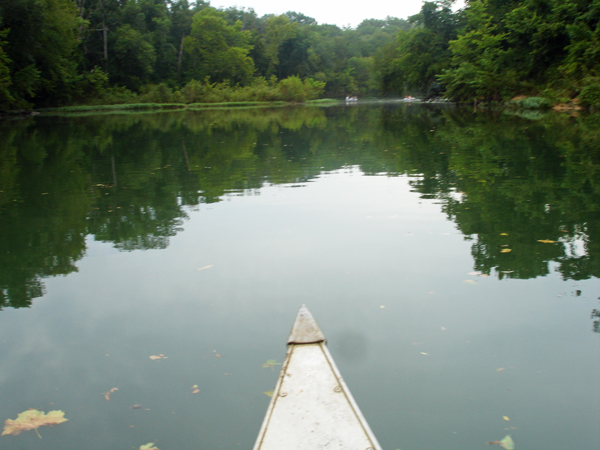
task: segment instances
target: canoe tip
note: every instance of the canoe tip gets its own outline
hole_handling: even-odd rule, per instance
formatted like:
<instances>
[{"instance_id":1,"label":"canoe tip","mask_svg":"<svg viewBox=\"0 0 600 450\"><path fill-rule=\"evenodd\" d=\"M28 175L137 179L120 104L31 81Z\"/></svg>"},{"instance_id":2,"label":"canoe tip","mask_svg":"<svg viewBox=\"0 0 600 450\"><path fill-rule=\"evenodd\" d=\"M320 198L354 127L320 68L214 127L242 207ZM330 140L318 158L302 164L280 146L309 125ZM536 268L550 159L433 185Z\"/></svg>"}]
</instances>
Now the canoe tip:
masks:
<instances>
[{"instance_id":1,"label":"canoe tip","mask_svg":"<svg viewBox=\"0 0 600 450\"><path fill-rule=\"evenodd\" d=\"M305 344L316 343L325 341L325 337L314 318L304 303L300 308L298 312L287 342L288 345L293 344Z\"/></svg>"}]
</instances>

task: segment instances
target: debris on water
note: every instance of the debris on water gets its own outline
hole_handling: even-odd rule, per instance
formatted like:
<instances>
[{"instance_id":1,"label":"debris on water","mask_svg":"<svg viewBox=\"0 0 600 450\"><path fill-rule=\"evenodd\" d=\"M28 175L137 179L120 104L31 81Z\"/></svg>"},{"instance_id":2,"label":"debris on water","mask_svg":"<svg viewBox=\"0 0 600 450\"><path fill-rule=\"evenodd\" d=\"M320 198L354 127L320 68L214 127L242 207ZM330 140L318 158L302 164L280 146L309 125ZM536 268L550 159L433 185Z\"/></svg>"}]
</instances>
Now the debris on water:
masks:
<instances>
[{"instance_id":1,"label":"debris on water","mask_svg":"<svg viewBox=\"0 0 600 450\"><path fill-rule=\"evenodd\" d=\"M68 421L68 419L64 418L65 412L58 410L48 412L47 414L42 411L35 409L30 409L19 414L15 420L9 419L5 420L5 426L2 435L17 435L25 431L34 430L40 439L42 438L36 428L43 426L53 426Z\"/></svg>"},{"instance_id":2,"label":"debris on water","mask_svg":"<svg viewBox=\"0 0 600 450\"><path fill-rule=\"evenodd\" d=\"M106 400L108 401L110 400L110 396L113 392L118 390L118 388L114 387L107 392L101 394L104 395Z\"/></svg>"},{"instance_id":3,"label":"debris on water","mask_svg":"<svg viewBox=\"0 0 600 450\"><path fill-rule=\"evenodd\" d=\"M503 440L497 441L491 441L486 443L488 444L495 445L499 444L501 447L507 450L514 450L514 442L509 434L502 439Z\"/></svg>"},{"instance_id":4,"label":"debris on water","mask_svg":"<svg viewBox=\"0 0 600 450\"><path fill-rule=\"evenodd\" d=\"M140 404L135 404L131 406L131 409L141 409L142 407L142 405Z\"/></svg>"},{"instance_id":5,"label":"debris on water","mask_svg":"<svg viewBox=\"0 0 600 450\"><path fill-rule=\"evenodd\" d=\"M263 368L272 368L277 365L281 365L281 363L279 363L275 360L274 359L272 360L268 360L264 363L262 365Z\"/></svg>"},{"instance_id":6,"label":"debris on water","mask_svg":"<svg viewBox=\"0 0 600 450\"><path fill-rule=\"evenodd\" d=\"M140 446L138 450L159 450L158 448L154 446L154 443L150 443Z\"/></svg>"}]
</instances>

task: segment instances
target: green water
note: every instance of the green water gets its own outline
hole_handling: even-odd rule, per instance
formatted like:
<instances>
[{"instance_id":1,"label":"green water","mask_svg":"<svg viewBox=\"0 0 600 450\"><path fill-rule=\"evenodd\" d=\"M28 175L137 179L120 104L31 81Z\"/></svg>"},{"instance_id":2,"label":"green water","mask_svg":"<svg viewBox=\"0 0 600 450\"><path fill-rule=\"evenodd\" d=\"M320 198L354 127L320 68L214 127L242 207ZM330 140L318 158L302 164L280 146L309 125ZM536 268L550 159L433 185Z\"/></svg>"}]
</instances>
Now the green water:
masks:
<instances>
[{"instance_id":1,"label":"green water","mask_svg":"<svg viewBox=\"0 0 600 450\"><path fill-rule=\"evenodd\" d=\"M600 438L600 117L592 116L541 115L525 117L419 105L361 104L326 108L283 108L34 118L0 125L0 422L30 408L65 411L69 422L35 431L0 438L1 449L132 449L153 441L159 449L251 449L256 438L281 366L261 367L267 360L283 361L287 336L299 306L306 303L319 323L340 370L384 450L481 449L510 433L518 450L596 449Z\"/></svg>"}]
</instances>

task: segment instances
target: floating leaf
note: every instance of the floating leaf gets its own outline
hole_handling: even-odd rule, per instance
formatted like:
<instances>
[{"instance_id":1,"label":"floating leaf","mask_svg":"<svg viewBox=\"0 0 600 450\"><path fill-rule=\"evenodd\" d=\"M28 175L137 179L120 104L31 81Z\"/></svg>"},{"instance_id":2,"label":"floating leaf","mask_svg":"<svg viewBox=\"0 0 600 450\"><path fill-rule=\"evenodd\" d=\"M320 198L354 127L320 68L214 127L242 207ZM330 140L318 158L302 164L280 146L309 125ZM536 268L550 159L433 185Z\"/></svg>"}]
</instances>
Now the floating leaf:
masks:
<instances>
[{"instance_id":1,"label":"floating leaf","mask_svg":"<svg viewBox=\"0 0 600 450\"><path fill-rule=\"evenodd\" d=\"M131 409L140 409L142 408L141 404L135 404L131 406Z\"/></svg>"},{"instance_id":2,"label":"floating leaf","mask_svg":"<svg viewBox=\"0 0 600 450\"><path fill-rule=\"evenodd\" d=\"M207 265L197 269L199 270L197 271L200 271L212 268L214 266L211 264L209 265Z\"/></svg>"},{"instance_id":3,"label":"floating leaf","mask_svg":"<svg viewBox=\"0 0 600 450\"><path fill-rule=\"evenodd\" d=\"M474 280L464 280L463 283L468 284L470 284L475 285L476 283L476 281Z\"/></svg>"},{"instance_id":4,"label":"floating leaf","mask_svg":"<svg viewBox=\"0 0 600 450\"><path fill-rule=\"evenodd\" d=\"M148 357L152 360L164 359L169 358L162 354L158 354L160 355L152 355Z\"/></svg>"},{"instance_id":5,"label":"floating leaf","mask_svg":"<svg viewBox=\"0 0 600 450\"><path fill-rule=\"evenodd\" d=\"M500 236L507 236L510 234L506 233L500 233Z\"/></svg>"},{"instance_id":6,"label":"floating leaf","mask_svg":"<svg viewBox=\"0 0 600 450\"><path fill-rule=\"evenodd\" d=\"M509 417L505 416L503 416L503 419L506 421L510 421Z\"/></svg>"},{"instance_id":7,"label":"floating leaf","mask_svg":"<svg viewBox=\"0 0 600 450\"><path fill-rule=\"evenodd\" d=\"M274 392L275 391L272 390L268 391L262 392L266 395L270 397L272 397Z\"/></svg>"},{"instance_id":8,"label":"floating leaf","mask_svg":"<svg viewBox=\"0 0 600 450\"><path fill-rule=\"evenodd\" d=\"M512 250L508 248L503 248L505 249L501 249L501 253L508 253L512 251Z\"/></svg>"},{"instance_id":9,"label":"floating leaf","mask_svg":"<svg viewBox=\"0 0 600 450\"><path fill-rule=\"evenodd\" d=\"M154 446L154 443L150 443L140 446L138 450L159 450L158 448Z\"/></svg>"},{"instance_id":10,"label":"floating leaf","mask_svg":"<svg viewBox=\"0 0 600 450\"><path fill-rule=\"evenodd\" d=\"M265 364L264 362L262 365L263 368L273 368L273 366L280 365L282 364L277 362L276 360L267 360Z\"/></svg>"},{"instance_id":11,"label":"floating leaf","mask_svg":"<svg viewBox=\"0 0 600 450\"><path fill-rule=\"evenodd\" d=\"M107 392L102 394L103 395L104 395L106 400L108 401L110 400L110 396L113 392L118 390L118 388L114 387Z\"/></svg>"},{"instance_id":12,"label":"floating leaf","mask_svg":"<svg viewBox=\"0 0 600 450\"><path fill-rule=\"evenodd\" d=\"M495 441L487 442L487 444L498 444L502 447L507 450L514 450L514 442L509 434L503 438L503 439L499 441Z\"/></svg>"},{"instance_id":13,"label":"floating leaf","mask_svg":"<svg viewBox=\"0 0 600 450\"><path fill-rule=\"evenodd\" d=\"M198 385L193 385L192 388L192 393L195 394L200 392L199 387L198 389Z\"/></svg>"},{"instance_id":14,"label":"floating leaf","mask_svg":"<svg viewBox=\"0 0 600 450\"><path fill-rule=\"evenodd\" d=\"M46 414L42 411L34 409L30 409L19 414L16 420L7 419L5 422L5 426L2 435L17 435L25 431L35 430L38 437L42 438L37 431L37 428L43 426L53 426L67 421L68 419L64 418L65 412L59 410L51 411Z\"/></svg>"},{"instance_id":15,"label":"floating leaf","mask_svg":"<svg viewBox=\"0 0 600 450\"><path fill-rule=\"evenodd\" d=\"M553 240L541 239L543 240L538 240L538 242L543 243L553 243L557 242Z\"/></svg>"}]
</instances>

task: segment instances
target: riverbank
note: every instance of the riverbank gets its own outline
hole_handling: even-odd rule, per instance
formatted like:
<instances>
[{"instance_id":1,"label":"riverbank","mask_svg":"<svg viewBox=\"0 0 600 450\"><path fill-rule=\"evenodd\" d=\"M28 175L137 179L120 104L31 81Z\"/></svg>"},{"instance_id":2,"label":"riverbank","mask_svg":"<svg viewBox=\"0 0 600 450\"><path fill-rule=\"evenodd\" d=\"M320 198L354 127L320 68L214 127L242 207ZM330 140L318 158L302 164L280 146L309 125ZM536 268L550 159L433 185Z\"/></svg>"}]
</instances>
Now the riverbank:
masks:
<instances>
[{"instance_id":1,"label":"riverbank","mask_svg":"<svg viewBox=\"0 0 600 450\"><path fill-rule=\"evenodd\" d=\"M28 117L40 114L48 115L57 114L91 114L114 113L133 112L138 113L149 112L181 110L234 109L277 107L281 107L302 104L318 105L343 103L343 100L333 99L318 99L316 100L308 100L304 102L291 102L279 101L267 102L255 101L233 102L201 103L142 103L122 104L100 105L83 105L58 107L40 108L33 110L22 110L0 111L0 120L4 119Z\"/></svg>"}]
</instances>

